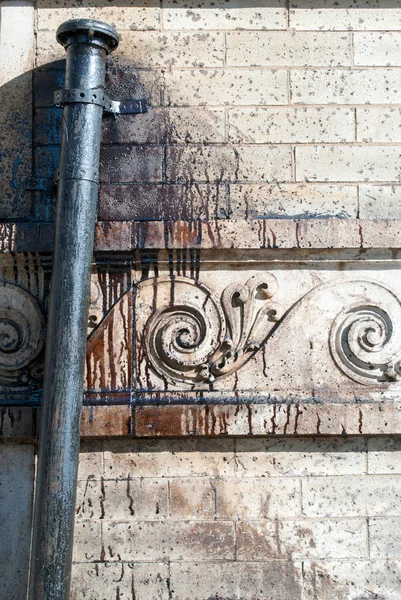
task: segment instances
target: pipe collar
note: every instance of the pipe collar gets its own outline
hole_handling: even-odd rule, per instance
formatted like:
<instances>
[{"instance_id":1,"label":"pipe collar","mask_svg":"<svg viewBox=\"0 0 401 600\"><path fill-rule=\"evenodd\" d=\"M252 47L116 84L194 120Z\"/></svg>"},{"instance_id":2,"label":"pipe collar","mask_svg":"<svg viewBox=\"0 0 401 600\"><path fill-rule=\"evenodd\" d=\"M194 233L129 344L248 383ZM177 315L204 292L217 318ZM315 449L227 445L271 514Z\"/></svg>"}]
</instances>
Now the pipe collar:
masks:
<instances>
[{"instance_id":1,"label":"pipe collar","mask_svg":"<svg viewBox=\"0 0 401 600\"><path fill-rule=\"evenodd\" d=\"M69 45L79 43L87 44L103 48L108 54L117 48L119 41L119 37L117 31L110 25L106 23L92 19L73 19L62 23L58 28L56 34L57 41L67 49Z\"/></svg>"}]
</instances>

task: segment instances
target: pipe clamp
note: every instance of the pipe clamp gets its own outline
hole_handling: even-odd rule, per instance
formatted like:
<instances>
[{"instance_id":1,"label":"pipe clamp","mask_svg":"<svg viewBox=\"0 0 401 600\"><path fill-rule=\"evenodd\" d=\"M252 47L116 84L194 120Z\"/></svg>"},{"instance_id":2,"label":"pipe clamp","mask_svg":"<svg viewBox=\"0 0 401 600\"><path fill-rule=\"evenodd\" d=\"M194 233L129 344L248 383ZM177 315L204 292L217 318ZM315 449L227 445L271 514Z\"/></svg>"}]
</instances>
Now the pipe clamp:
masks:
<instances>
[{"instance_id":1,"label":"pipe clamp","mask_svg":"<svg viewBox=\"0 0 401 600\"><path fill-rule=\"evenodd\" d=\"M146 101L144 99L136 100L113 101L108 97L103 88L97 88L93 89L67 89L57 90L54 95L54 102L57 107L62 107L65 105L73 103L92 104L102 106L105 113L118 114L137 114L147 112L148 108Z\"/></svg>"}]
</instances>

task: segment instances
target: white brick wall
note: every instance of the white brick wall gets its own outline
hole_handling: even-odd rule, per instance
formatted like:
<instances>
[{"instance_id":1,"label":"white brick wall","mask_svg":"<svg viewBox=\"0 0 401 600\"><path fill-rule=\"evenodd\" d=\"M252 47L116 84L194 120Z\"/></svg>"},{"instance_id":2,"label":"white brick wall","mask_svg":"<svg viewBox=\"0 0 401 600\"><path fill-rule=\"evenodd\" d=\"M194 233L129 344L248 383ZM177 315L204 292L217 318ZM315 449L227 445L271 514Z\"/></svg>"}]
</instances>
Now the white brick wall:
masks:
<instances>
[{"instance_id":1,"label":"white brick wall","mask_svg":"<svg viewBox=\"0 0 401 600\"><path fill-rule=\"evenodd\" d=\"M361 436L348 438L206 439L86 442L82 448L77 511L73 598L78 599L83 588L95 600L100 580L103 594L123 596L133 588L142 600L160 598L181 600L215 598L245 599L338 600L374 597L396 599L401 565L400 494L400 440L386 437L365 439Z\"/></svg>"}]
</instances>

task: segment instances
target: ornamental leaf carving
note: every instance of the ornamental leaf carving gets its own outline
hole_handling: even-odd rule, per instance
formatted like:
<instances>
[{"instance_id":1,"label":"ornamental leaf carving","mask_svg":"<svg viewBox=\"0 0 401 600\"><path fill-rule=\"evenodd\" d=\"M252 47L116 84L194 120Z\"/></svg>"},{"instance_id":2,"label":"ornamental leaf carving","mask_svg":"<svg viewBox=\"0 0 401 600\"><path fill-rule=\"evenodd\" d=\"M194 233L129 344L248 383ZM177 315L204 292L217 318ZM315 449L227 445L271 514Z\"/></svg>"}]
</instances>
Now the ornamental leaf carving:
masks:
<instances>
[{"instance_id":1,"label":"ornamental leaf carving","mask_svg":"<svg viewBox=\"0 0 401 600\"><path fill-rule=\"evenodd\" d=\"M165 277L150 279L140 283L138 287L142 289L151 287L150 291L153 295L153 306L144 331L144 342L148 358L155 371L163 378L169 381L189 383L202 382L211 382L238 369L248 361L260 347L280 317L282 312L278 304L270 300L277 291L277 281L273 275L267 273L250 277L245 284L233 284L224 289L220 301L205 285L184 277Z\"/></svg>"}]
</instances>

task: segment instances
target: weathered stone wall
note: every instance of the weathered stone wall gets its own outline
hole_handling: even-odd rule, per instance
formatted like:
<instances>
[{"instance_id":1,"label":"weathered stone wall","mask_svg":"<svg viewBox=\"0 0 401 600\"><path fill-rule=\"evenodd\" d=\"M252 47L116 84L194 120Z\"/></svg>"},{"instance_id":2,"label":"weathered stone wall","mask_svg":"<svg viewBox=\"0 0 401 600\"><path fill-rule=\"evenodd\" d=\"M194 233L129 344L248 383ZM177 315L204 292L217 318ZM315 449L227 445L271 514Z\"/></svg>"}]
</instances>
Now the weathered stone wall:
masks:
<instances>
[{"instance_id":1,"label":"weathered stone wall","mask_svg":"<svg viewBox=\"0 0 401 600\"><path fill-rule=\"evenodd\" d=\"M61 112L52 106L54 90L63 86L64 50L55 43L55 28L67 18L91 16L116 25L123 39L108 68L108 87L113 98L147 97L152 107L147 115L105 118L99 219L105 221L160 219L172 227L173 220L202 221L213 252L216 235L226 235L223 247L230 247L230 233L222 233L211 220L256 219L257 225L243 226L244 237L265 229L263 247L322 247L321 236L298 228L269 235L269 219L341 218L341 248L365 248L367 227L361 219L400 219L401 173L401 3L397 0L353 2L321 0L235 0L207 2L168 0L69 1L39 0L35 3L17 0L0 2L1 113L0 216L6 221L19 222L34 251L40 239L33 224L54 221L54 192L50 185L57 163ZM321 431L345 434L339 437L238 437L143 440L124 438L83 442L78 493L73 600L327 600L400 600L401 569L400 446L398 437L348 437L346 424L326 411ZM24 417L1 408L0 435L7 443L0 448L0 600L25 600L34 458L34 444L11 444L7 430L24 432ZM369 265L370 276L386 271L386 281L396 277L397 255L387 254ZM336 262L336 269L343 269L327 235L323 261ZM364 434L357 409L350 432ZM312 264L307 281L321 283L317 270ZM21 253L19 261L34 269L34 258ZM368 248L382 248L379 234ZM87 409L87 428L92 427L92 409ZM247 425L247 415L238 429L243 434ZM28 288L28 275L17 283ZM386 417L378 431L387 431Z\"/></svg>"},{"instance_id":2,"label":"weathered stone wall","mask_svg":"<svg viewBox=\"0 0 401 600\"><path fill-rule=\"evenodd\" d=\"M377 598L389 600L398 599L401 574L399 526L401 515L399 497L401 493L400 440L389 438L342 437L329 439L306 438L292 439L196 439L133 441L115 440L88 443L83 446L77 510L73 600L81 599L86 589L88 598L95 600L114 598L201 600L212 599L336 600Z\"/></svg>"}]
</instances>

